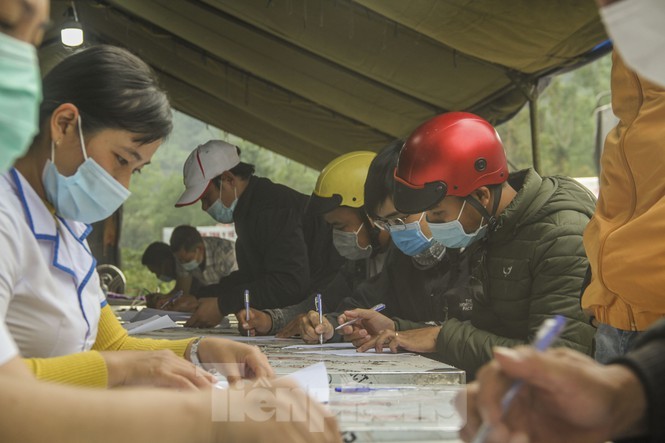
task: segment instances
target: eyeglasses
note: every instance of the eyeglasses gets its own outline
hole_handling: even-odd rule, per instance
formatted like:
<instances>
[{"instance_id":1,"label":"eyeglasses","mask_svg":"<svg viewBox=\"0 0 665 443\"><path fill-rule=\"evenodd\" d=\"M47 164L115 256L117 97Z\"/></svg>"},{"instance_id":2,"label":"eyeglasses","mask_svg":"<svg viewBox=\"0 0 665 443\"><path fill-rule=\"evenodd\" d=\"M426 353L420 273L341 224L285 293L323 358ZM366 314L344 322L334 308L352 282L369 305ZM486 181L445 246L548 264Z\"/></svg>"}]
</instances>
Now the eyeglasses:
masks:
<instances>
[{"instance_id":1,"label":"eyeglasses","mask_svg":"<svg viewBox=\"0 0 665 443\"><path fill-rule=\"evenodd\" d=\"M401 218L397 218L399 217L388 219L375 219L374 224L380 229L385 231L389 231L391 227L404 229L405 225L408 223L404 219L408 217L408 216Z\"/></svg>"},{"instance_id":2,"label":"eyeglasses","mask_svg":"<svg viewBox=\"0 0 665 443\"><path fill-rule=\"evenodd\" d=\"M377 218L373 220L375 225L381 230L388 231L392 228L393 231L406 229L406 225L413 222L406 221L410 215L407 215L403 217L398 217L386 219ZM424 215L423 212L417 222L421 221Z\"/></svg>"}]
</instances>

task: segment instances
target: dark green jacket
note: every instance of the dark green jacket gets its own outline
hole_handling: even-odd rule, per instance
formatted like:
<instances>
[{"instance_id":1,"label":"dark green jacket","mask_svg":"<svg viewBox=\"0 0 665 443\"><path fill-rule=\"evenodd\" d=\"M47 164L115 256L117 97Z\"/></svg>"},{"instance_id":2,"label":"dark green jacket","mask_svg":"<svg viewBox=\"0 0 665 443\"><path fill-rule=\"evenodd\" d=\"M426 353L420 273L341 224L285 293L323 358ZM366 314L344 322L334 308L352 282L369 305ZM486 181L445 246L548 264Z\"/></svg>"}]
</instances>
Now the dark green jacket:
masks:
<instances>
[{"instance_id":1,"label":"dark green jacket","mask_svg":"<svg viewBox=\"0 0 665 443\"><path fill-rule=\"evenodd\" d=\"M514 199L504 210L498 220L498 228L477 246L479 258L472 272L472 278L482 289L474 294L472 320L462 322L452 317L445 322L438 337L436 358L467 371L467 378L472 379L479 368L491 359L493 346L514 346L530 342L543 321L556 314L564 315L569 321L557 345L563 345L587 354L591 354L594 330L581 310L579 298L582 283L588 263L582 241L583 231L594 211L595 199L591 193L575 181L566 177L541 177L531 168L510 175L509 183L518 192Z\"/></svg>"}]
</instances>

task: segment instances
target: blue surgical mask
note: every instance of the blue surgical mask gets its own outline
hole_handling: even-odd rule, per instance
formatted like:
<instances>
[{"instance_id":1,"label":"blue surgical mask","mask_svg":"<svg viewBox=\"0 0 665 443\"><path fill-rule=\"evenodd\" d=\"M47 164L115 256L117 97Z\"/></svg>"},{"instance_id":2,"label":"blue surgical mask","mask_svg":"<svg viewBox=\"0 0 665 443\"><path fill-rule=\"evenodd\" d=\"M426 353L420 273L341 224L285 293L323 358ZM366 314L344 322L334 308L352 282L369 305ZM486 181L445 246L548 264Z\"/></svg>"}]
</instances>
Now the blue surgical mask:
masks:
<instances>
[{"instance_id":1,"label":"blue surgical mask","mask_svg":"<svg viewBox=\"0 0 665 443\"><path fill-rule=\"evenodd\" d=\"M229 207L224 206L221 200L221 186L220 188L220 198L216 200L214 204L209 207L206 212L214 219L221 223L233 223L233 212L237 204L238 199L236 187L234 191L235 198Z\"/></svg>"},{"instance_id":2,"label":"blue surgical mask","mask_svg":"<svg viewBox=\"0 0 665 443\"><path fill-rule=\"evenodd\" d=\"M43 183L48 201L54 206L57 215L64 218L85 223L93 223L105 219L118 209L130 195L130 191L123 186L95 161L87 155L81 127L82 123L79 116L78 127L80 140L84 161L78 168L74 175L67 177L59 173L54 162L54 156L55 152L54 143L51 144L51 160L47 161L43 174Z\"/></svg>"},{"instance_id":3,"label":"blue surgical mask","mask_svg":"<svg viewBox=\"0 0 665 443\"><path fill-rule=\"evenodd\" d=\"M390 225L389 228L391 238L396 247L400 249L405 254L409 256L414 256L428 249L432 245L432 240L427 238L424 234L421 229L420 223L424 215L422 212L420 219L417 221L400 225Z\"/></svg>"},{"instance_id":4,"label":"blue surgical mask","mask_svg":"<svg viewBox=\"0 0 665 443\"><path fill-rule=\"evenodd\" d=\"M0 32L0 174L4 172L11 167L16 159L22 156L38 132L39 114L39 105L42 98L41 87L41 79L36 50L32 45L9 36Z\"/></svg>"},{"instance_id":5,"label":"blue surgical mask","mask_svg":"<svg viewBox=\"0 0 665 443\"><path fill-rule=\"evenodd\" d=\"M337 229L332 229L333 237L333 244L340 255L348 260L359 260L369 258L372 254L372 246L370 245L364 248L359 245L358 240L358 235L364 224L362 223L356 232L348 232Z\"/></svg>"},{"instance_id":6,"label":"blue surgical mask","mask_svg":"<svg viewBox=\"0 0 665 443\"><path fill-rule=\"evenodd\" d=\"M433 239L444 246L451 248L463 248L468 246L477 240L483 238L487 232L487 225L482 225L482 218L478 229L472 233L466 233L462 225L459 221L461 214L465 207L466 201L464 201L457 219L450 222L442 223L433 223L428 221L428 225L432 233Z\"/></svg>"}]
</instances>

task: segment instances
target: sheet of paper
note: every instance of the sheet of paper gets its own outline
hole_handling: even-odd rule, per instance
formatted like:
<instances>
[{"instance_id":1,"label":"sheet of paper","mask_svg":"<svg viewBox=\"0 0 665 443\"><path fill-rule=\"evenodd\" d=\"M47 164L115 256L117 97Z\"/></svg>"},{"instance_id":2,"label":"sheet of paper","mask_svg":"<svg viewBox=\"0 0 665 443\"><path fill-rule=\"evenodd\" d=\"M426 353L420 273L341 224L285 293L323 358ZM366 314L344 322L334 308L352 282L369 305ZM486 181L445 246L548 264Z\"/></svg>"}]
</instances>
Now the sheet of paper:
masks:
<instances>
[{"instance_id":1,"label":"sheet of paper","mask_svg":"<svg viewBox=\"0 0 665 443\"><path fill-rule=\"evenodd\" d=\"M356 357L366 357L370 356L375 357L379 356L384 357L398 357L408 355L415 355L415 354L406 352L394 354L388 350L387 350L382 353L376 353L375 349L371 349L365 352L358 352L354 349L338 349L328 350L322 349L320 350L303 350L293 352L296 354L309 354L333 356Z\"/></svg>"},{"instance_id":2,"label":"sheet of paper","mask_svg":"<svg viewBox=\"0 0 665 443\"><path fill-rule=\"evenodd\" d=\"M129 335L144 333L166 328L177 327L179 326L168 316L158 316L157 315L138 322L128 323L123 325L128 331Z\"/></svg>"},{"instance_id":3,"label":"sheet of paper","mask_svg":"<svg viewBox=\"0 0 665 443\"><path fill-rule=\"evenodd\" d=\"M307 344L303 343L287 346L281 349L293 349L314 350L337 349L355 349L354 345L350 342L342 342L338 343L324 343L323 345L317 344Z\"/></svg>"},{"instance_id":4,"label":"sheet of paper","mask_svg":"<svg viewBox=\"0 0 665 443\"><path fill-rule=\"evenodd\" d=\"M151 308L144 308L131 318L130 322L134 322L143 320L147 319L156 315L161 316L166 316L170 317L174 321L186 321L191 317L192 313L187 312L169 311Z\"/></svg>"},{"instance_id":5,"label":"sheet of paper","mask_svg":"<svg viewBox=\"0 0 665 443\"><path fill-rule=\"evenodd\" d=\"M283 377L295 381L306 392L316 400L323 403L329 402L330 396L330 389L329 389L327 368L322 361L287 375Z\"/></svg>"},{"instance_id":6,"label":"sheet of paper","mask_svg":"<svg viewBox=\"0 0 665 443\"><path fill-rule=\"evenodd\" d=\"M309 395L317 401L324 403L329 402L330 396L330 391L328 383L328 375L326 367L322 361L313 365L304 368L282 377L293 381ZM228 381L222 376L218 376L219 380L216 385L217 388L224 389L229 387ZM255 381L245 380L245 383L253 383Z\"/></svg>"}]
</instances>

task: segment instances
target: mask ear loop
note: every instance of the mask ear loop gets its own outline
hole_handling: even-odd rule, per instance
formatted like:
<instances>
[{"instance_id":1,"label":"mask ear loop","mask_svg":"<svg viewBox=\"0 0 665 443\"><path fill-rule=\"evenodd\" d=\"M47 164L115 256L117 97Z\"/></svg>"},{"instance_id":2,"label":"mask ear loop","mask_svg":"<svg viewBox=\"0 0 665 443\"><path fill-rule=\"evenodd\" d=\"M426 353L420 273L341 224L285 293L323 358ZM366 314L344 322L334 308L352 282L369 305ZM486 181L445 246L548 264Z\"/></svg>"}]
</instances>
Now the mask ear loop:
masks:
<instances>
[{"instance_id":1,"label":"mask ear loop","mask_svg":"<svg viewBox=\"0 0 665 443\"><path fill-rule=\"evenodd\" d=\"M381 247L379 236L382 229L373 223L372 222L364 209L360 207L359 211L360 217L363 221L363 223L367 229L369 233L370 239L370 245L372 249L372 253L370 257L372 258L378 254Z\"/></svg>"},{"instance_id":2,"label":"mask ear loop","mask_svg":"<svg viewBox=\"0 0 665 443\"><path fill-rule=\"evenodd\" d=\"M364 225L364 222L361 222L361 224L358 229L358 230L354 232L356 236L357 236L359 232L360 232Z\"/></svg>"},{"instance_id":3,"label":"mask ear loop","mask_svg":"<svg viewBox=\"0 0 665 443\"><path fill-rule=\"evenodd\" d=\"M79 113L78 120L78 130L80 138L81 145L82 151L84 158L85 162L88 158L87 154L84 140L82 130L82 120L80 115Z\"/></svg>"}]
</instances>

